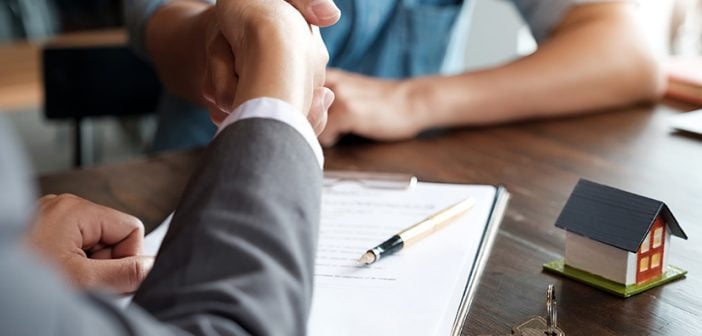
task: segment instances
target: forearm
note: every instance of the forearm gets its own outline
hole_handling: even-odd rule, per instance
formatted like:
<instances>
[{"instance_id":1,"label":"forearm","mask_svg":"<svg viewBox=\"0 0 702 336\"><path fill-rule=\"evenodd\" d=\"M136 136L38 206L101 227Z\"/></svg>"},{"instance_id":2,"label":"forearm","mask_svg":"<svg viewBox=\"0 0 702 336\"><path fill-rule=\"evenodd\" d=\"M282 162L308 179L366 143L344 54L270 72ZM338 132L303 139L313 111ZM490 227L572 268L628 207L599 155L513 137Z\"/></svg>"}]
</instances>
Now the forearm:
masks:
<instances>
[{"instance_id":1,"label":"forearm","mask_svg":"<svg viewBox=\"0 0 702 336\"><path fill-rule=\"evenodd\" d=\"M501 67L449 77L420 78L411 83L419 93L415 99L424 100L416 106L424 106L424 115L432 116L421 121L427 127L497 123L511 120L573 114L589 110L599 110L642 101L651 101L661 94L663 84L661 70L642 40L636 33L636 27L627 5L617 4L581 6L577 12L569 14L550 40L543 44L534 54ZM602 15L602 7L607 7L607 15Z\"/></svg>"},{"instance_id":2,"label":"forearm","mask_svg":"<svg viewBox=\"0 0 702 336\"><path fill-rule=\"evenodd\" d=\"M162 82L168 91L180 97L201 105L205 104L202 94L202 85L205 69L205 40L207 26L203 14L212 6L201 1L187 0L176 0L166 4L157 10L146 25L145 36L145 45L149 56L156 68Z\"/></svg>"},{"instance_id":3,"label":"forearm","mask_svg":"<svg viewBox=\"0 0 702 336\"><path fill-rule=\"evenodd\" d=\"M304 44L293 37L302 34L309 34L309 32L286 35L285 31L289 32L293 29L300 29L300 25L290 25L286 28L280 27L278 23L261 22L255 24L255 28L249 29L252 33L249 37L251 44L249 48L242 48L237 56L240 68L238 72L240 84L237 88L233 106L238 106L244 102L259 97L268 97L280 99L291 104L301 112L305 112L309 110L311 102L311 93L314 87L314 76L307 75L308 67L304 64L308 62L304 53L288 52L297 48L307 48Z\"/></svg>"},{"instance_id":4,"label":"forearm","mask_svg":"<svg viewBox=\"0 0 702 336\"><path fill-rule=\"evenodd\" d=\"M238 84L222 87L230 92L235 91L233 111L226 119L223 127L206 151L183 194L151 272L137 293L134 300L157 318L196 334L210 332L239 335L304 335L311 299L314 257L321 199L321 169L310 142L302 130L272 117L276 114L298 114L303 121L308 110L315 78L324 68L323 52L313 49L314 35L300 14L285 1L220 1L214 6L217 35L207 34L213 38L227 37L218 45L237 57L216 72L217 59L208 51L207 73L217 72L226 79L237 76ZM262 97L279 98L286 103L256 105L261 115L227 123L228 119L243 116L252 105L236 106L247 100ZM160 12L154 17L152 26L167 12ZM218 82L219 75L212 78L212 82Z\"/></svg>"},{"instance_id":5,"label":"forearm","mask_svg":"<svg viewBox=\"0 0 702 336\"><path fill-rule=\"evenodd\" d=\"M224 333L262 335L304 335L311 301L312 277L321 198L321 171L312 151L298 132L281 122L254 118L240 121L225 128L208 148L183 195L152 271L135 297L135 301L158 319L197 334L209 328Z\"/></svg>"}]
</instances>

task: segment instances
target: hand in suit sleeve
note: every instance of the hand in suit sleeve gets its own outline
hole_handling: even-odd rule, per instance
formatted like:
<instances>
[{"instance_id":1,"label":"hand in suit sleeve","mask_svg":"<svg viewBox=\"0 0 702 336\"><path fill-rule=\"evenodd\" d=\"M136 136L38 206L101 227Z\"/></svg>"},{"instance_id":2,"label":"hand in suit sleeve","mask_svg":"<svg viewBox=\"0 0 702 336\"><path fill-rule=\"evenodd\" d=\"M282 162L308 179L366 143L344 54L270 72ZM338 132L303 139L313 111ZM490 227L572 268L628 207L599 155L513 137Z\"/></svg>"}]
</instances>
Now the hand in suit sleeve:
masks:
<instances>
[{"instance_id":1,"label":"hand in suit sleeve","mask_svg":"<svg viewBox=\"0 0 702 336\"><path fill-rule=\"evenodd\" d=\"M0 244L0 269L8 270L0 279L0 324L3 334L14 335L126 335L196 334L200 335L305 335L311 299L314 256L321 195L321 174L318 144L308 123L306 132L282 118L251 114L244 118L235 108L231 114L236 121L223 128L206 151L181 200L151 273L143 283L135 298L136 304L124 312L97 296L79 294L61 285L14 244ZM236 56L240 67L235 106L248 106L245 102L262 97L277 97L293 107L276 115L293 115L304 118L313 103L313 91L323 85L326 54L316 29L310 29L299 14L285 2L250 0L246 13L251 14L252 7L264 11L270 6L278 6L276 13L287 16L284 22L261 15L253 25L239 27L252 45Z\"/></svg>"},{"instance_id":2,"label":"hand in suit sleeve","mask_svg":"<svg viewBox=\"0 0 702 336\"><path fill-rule=\"evenodd\" d=\"M159 319L197 334L207 334L211 331L227 334L281 335L304 334L309 310L312 287L312 273L321 195L321 171L313 153L303 137L291 127L279 121L269 119L251 118L239 121L225 128L215 139L202 159L203 164L194 174L174 215L172 225L165 239L151 273L135 296L135 302Z\"/></svg>"},{"instance_id":3,"label":"hand in suit sleeve","mask_svg":"<svg viewBox=\"0 0 702 336\"><path fill-rule=\"evenodd\" d=\"M0 268L6 271L0 279L0 321L3 333L14 335L129 335L165 335L186 333L196 335L304 335L310 306L313 270L321 192L321 168L303 133L281 120L255 117L240 120L224 128L205 153L200 167L194 174L179 205L154 267L135 297L136 304L122 311L100 295L82 295L64 285L16 244L0 244Z\"/></svg>"}]
</instances>

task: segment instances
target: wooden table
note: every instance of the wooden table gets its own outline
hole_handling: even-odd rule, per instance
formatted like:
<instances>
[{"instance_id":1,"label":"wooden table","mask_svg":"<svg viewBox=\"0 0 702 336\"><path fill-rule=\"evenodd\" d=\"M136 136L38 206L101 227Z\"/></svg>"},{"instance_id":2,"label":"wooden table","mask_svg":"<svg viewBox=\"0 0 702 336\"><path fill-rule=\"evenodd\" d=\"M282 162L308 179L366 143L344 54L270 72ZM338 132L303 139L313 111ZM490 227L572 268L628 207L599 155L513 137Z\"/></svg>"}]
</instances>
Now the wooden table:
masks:
<instances>
[{"instance_id":1,"label":"wooden table","mask_svg":"<svg viewBox=\"0 0 702 336\"><path fill-rule=\"evenodd\" d=\"M43 45L70 46L121 45L126 44L127 37L124 29L112 29L108 30L91 31L61 35L48 39L0 45L0 111L5 111L32 108L37 108L42 104L43 94L41 82L41 49Z\"/></svg>"},{"instance_id":2,"label":"wooden table","mask_svg":"<svg viewBox=\"0 0 702 336\"><path fill-rule=\"evenodd\" d=\"M568 335L701 335L702 328L702 138L673 132L667 124L667 118L691 107L684 106L662 106L642 107L566 119L523 123L497 127L448 131L441 135L404 142L380 144L369 143L340 146L326 151L327 167L333 169L355 169L415 173L421 180L453 182L505 184L513 196L463 330L464 335L509 335L510 326L533 314L544 314L545 289L549 282L556 285L559 302L559 322ZM627 299L618 298L570 280L542 272L541 264L563 256L565 233L552 225L579 177L584 177L662 200L668 204L690 238L687 242L673 237L670 262L690 270L687 278ZM71 192L139 216L149 228L159 223L174 208L185 181L198 159L200 151L191 151L157 156L143 161L43 176L38 180L43 193Z\"/></svg>"}]
</instances>

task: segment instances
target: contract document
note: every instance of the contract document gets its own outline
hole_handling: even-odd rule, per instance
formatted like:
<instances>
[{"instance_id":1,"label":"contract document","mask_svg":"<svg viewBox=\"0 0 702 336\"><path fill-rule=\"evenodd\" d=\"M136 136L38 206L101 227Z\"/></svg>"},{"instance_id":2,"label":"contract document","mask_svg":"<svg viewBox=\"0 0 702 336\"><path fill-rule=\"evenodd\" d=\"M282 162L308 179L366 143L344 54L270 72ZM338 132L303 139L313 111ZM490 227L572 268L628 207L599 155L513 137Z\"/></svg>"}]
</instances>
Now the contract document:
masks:
<instances>
[{"instance_id":1,"label":"contract document","mask_svg":"<svg viewBox=\"0 0 702 336\"><path fill-rule=\"evenodd\" d=\"M450 335L459 333L489 249L506 204L507 195L503 188L489 185L465 185L421 182L409 190L372 189L350 182L325 188L323 195L322 216L315 269L315 283L312 311L309 323L309 334L313 336L340 335ZM457 220L411 246L368 266L358 265L357 260L366 251L405 228L453 204L470 197L476 200L473 208Z\"/></svg>"},{"instance_id":2,"label":"contract document","mask_svg":"<svg viewBox=\"0 0 702 336\"><path fill-rule=\"evenodd\" d=\"M315 267L313 302L309 325L309 336L346 335L422 335L458 335L466 315L489 251L507 203L508 194L503 187L488 185L450 184L420 182L408 189L393 189L371 188L352 181L343 181L325 186L322 198L322 213ZM470 197L475 199L474 207L455 221L413 245L368 266L358 264L357 260L364 252L405 228L448 206ZM145 237L144 251L146 255L155 255L170 223L170 216L160 226ZM124 298L121 303L126 306L130 299Z\"/></svg>"}]
</instances>

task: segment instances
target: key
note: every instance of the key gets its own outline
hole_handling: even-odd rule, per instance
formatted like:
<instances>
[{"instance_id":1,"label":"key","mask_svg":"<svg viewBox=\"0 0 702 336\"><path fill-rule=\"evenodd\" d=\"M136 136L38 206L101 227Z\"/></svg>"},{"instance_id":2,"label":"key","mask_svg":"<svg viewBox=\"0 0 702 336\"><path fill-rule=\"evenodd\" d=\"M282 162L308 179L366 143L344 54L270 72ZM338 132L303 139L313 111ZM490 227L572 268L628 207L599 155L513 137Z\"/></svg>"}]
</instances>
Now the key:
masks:
<instances>
[{"instance_id":1,"label":"key","mask_svg":"<svg viewBox=\"0 0 702 336\"><path fill-rule=\"evenodd\" d=\"M534 316L516 325L512 329L511 334L515 336L565 336L565 334L557 325L557 305L554 286L550 283L547 290L546 307L547 314L545 318L538 316Z\"/></svg>"}]
</instances>

